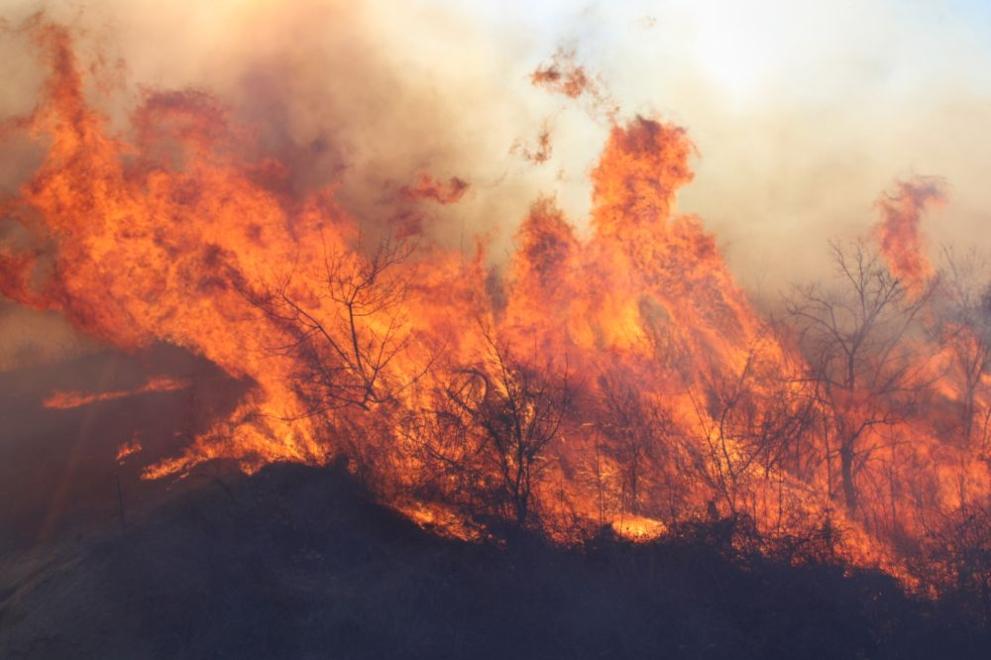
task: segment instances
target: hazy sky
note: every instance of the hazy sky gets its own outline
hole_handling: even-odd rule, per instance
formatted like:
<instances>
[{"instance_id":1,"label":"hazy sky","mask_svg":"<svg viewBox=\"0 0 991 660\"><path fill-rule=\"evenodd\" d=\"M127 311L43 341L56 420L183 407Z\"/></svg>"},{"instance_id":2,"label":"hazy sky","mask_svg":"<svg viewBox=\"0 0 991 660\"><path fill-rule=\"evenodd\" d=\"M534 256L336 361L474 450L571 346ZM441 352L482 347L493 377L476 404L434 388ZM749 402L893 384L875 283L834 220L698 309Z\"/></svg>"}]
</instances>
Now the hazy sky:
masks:
<instances>
[{"instance_id":1,"label":"hazy sky","mask_svg":"<svg viewBox=\"0 0 991 660\"><path fill-rule=\"evenodd\" d=\"M991 162L991 3L984 0L862 0L855 2L749 1L682 1L461 3L450 0L446 4L470 7L497 32L516 29L524 33L535 54L562 43L576 48L582 61L601 75L625 111L655 113L687 126L700 151L696 181L682 196L682 210L699 212L719 235L731 262L749 285L776 288L767 277L812 276L821 263L826 238L862 231L872 218L872 202L894 179L922 173L946 177L951 203L931 218L926 228L934 243L959 239L991 248L991 202L985 177Z\"/></svg>"}]
</instances>

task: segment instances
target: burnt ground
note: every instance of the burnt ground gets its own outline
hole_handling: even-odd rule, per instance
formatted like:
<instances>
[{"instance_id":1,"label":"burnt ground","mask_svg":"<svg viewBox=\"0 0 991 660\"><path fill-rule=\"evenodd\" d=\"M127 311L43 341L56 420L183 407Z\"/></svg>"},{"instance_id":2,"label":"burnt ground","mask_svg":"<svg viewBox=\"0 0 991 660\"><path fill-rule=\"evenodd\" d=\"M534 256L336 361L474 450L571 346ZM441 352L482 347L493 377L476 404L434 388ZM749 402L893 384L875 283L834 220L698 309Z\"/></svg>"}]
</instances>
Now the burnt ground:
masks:
<instances>
[{"instance_id":1,"label":"burnt ground","mask_svg":"<svg viewBox=\"0 0 991 660\"><path fill-rule=\"evenodd\" d=\"M101 353L47 367L0 372L0 555L47 543L85 537L112 518L119 521L122 498L126 517L160 500L163 495L184 489L187 484L143 481L139 476L143 468L179 451L214 418L234 405L242 388L210 364L174 347L160 346L135 354ZM190 387L174 392L152 392L65 410L44 409L43 401L55 391L99 392L135 389L145 383L150 375L164 375L190 382ZM119 465L114 458L120 444L136 440L145 448Z\"/></svg>"},{"instance_id":2,"label":"burnt ground","mask_svg":"<svg viewBox=\"0 0 991 660\"><path fill-rule=\"evenodd\" d=\"M166 348L141 356L96 355L66 367L0 375L0 658L22 658L987 658L991 653L991 633L957 605L909 598L890 577L822 561L796 566L755 553L741 554L726 543L725 526L696 526L651 544L631 545L605 534L581 548L561 549L524 535L504 544L473 544L437 538L377 504L344 470L275 464L248 478L220 465L205 466L179 482L140 482L140 467L173 450L205 419L233 401L230 384L204 364ZM147 371L191 376L197 384L180 392L149 394L68 411L40 411L40 400L54 388L81 389L100 381L106 390L141 383ZM119 467L114 459L115 447L139 432L146 451ZM123 497L123 521L117 491L118 479Z\"/></svg>"}]
</instances>

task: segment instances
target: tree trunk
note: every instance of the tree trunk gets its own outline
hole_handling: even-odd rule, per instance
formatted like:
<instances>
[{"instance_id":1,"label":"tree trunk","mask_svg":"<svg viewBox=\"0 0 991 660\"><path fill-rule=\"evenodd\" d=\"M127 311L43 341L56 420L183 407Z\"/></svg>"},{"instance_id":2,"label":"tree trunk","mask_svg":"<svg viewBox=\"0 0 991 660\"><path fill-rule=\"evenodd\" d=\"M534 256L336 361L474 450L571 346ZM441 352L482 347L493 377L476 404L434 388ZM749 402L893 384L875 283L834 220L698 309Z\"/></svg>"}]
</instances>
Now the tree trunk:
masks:
<instances>
[{"instance_id":1,"label":"tree trunk","mask_svg":"<svg viewBox=\"0 0 991 660\"><path fill-rule=\"evenodd\" d=\"M848 511L852 513L856 511L858 505L856 488L854 484L853 475L854 448L852 439L842 443L839 453L841 461L841 475L842 485L845 501Z\"/></svg>"}]
</instances>

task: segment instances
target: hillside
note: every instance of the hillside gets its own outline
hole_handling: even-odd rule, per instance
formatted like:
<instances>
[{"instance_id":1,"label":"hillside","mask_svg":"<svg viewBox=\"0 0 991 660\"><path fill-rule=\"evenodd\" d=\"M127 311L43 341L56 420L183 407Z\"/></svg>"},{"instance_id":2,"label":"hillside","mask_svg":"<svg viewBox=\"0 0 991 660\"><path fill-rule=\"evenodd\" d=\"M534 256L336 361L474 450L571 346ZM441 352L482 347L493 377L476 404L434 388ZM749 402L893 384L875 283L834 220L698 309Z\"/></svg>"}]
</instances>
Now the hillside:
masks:
<instances>
[{"instance_id":1,"label":"hillside","mask_svg":"<svg viewBox=\"0 0 991 660\"><path fill-rule=\"evenodd\" d=\"M123 530L111 523L86 539L39 547L3 561L0 619L0 656L12 658L326 657L521 658L684 657L691 658L981 657L991 638L986 630L956 628L963 619L947 607L906 598L891 578L823 563L797 567L727 549L732 530L726 522L695 526L650 544L636 546L604 535L584 548L558 549L533 538L518 538L502 546L442 540L376 504L341 469L275 464L250 477L218 473L150 510Z\"/></svg>"}]
</instances>

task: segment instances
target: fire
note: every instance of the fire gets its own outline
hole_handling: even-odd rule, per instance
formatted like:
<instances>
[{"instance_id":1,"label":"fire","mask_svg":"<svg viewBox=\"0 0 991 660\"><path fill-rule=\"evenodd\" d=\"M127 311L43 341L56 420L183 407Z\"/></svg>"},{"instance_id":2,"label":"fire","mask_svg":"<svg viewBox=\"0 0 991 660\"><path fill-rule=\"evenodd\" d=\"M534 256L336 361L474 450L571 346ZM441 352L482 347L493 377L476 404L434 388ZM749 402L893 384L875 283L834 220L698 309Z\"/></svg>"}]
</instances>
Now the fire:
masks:
<instances>
[{"instance_id":1,"label":"fire","mask_svg":"<svg viewBox=\"0 0 991 660\"><path fill-rule=\"evenodd\" d=\"M119 446L116 452L115 459L119 464L124 463L128 457L132 456L142 451L143 447L139 440L135 437Z\"/></svg>"},{"instance_id":2,"label":"fire","mask_svg":"<svg viewBox=\"0 0 991 660\"><path fill-rule=\"evenodd\" d=\"M893 274L903 279L908 287L917 292L921 290L933 275L934 269L924 249L922 236L919 229L923 211L930 205L944 201L945 197L940 182L932 179L918 178L911 181L900 182L893 193L885 195L877 202L882 217L876 228L879 243Z\"/></svg>"},{"instance_id":3,"label":"fire","mask_svg":"<svg viewBox=\"0 0 991 660\"><path fill-rule=\"evenodd\" d=\"M171 392L188 388L191 384L189 381L167 377L154 377L140 387L128 390L116 390L103 392L89 393L73 391L55 391L43 401L44 408L63 410L76 408L102 402L116 400L148 393L159 392Z\"/></svg>"},{"instance_id":4,"label":"fire","mask_svg":"<svg viewBox=\"0 0 991 660\"><path fill-rule=\"evenodd\" d=\"M584 98L588 109L594 115L600 115L614 120L619 110L599 78L590 74L585 67L577 63L575 50L559 49L553 56L550 62L535 69L530 75L530 81L532 85L574 100ZM545 149L549 148L549 133L545 127L540 136L536 161L540 162L539 155L546 153Z\"/></svg>"},{"instance_id":5,"label":"fire","mask_svg":"<svg viewBox=\"0 0 991 660\"><path fill-rule=\"evenodd\" d=\"M949 420L960 419L971 439L990 406L983 369L962 381L951 366L987 345L972 329L945 334L942 346L922 329L934 315L921 311L930 301L919 294L934 274L917 229L924 205L940 197L935 185L902 184L895 196L882 199L877 237L889 267L862 251L842 263L875 305L877 285L889 307L830 321L832 298L811 288L793 310L806 332L778 328L760 317L735 281L702 219L677 212L676 195L692 178L694 147L683 129L645 116L614 124L592 175L591 235L583 239L550 197L536 200L515 236L515 251L497 276L488 271L483 241L471 255L365 227L338 205L332 188L293 193L285 163L246 156L250 130L231 123L223 106L203 93L148 92L132 117L132 132L117 136L83 97L81 69L65 29L39 21L32 30L51 70L42 101L21 126L49 146L45 162L7 207L33 242L0 247L0 292L25 305L58 311L80 329L127 350L165 341L199 354L252 387L229 417L215 420L190 446L145 470L147 479L180 475L213 458L231 459L249 472L275 460L322 464L342 456L381 498L419 524L462 538L479 538L507 527L537 528L562 543L585 538L604 525L630 540L653 539L681 520L748 519L768 537L826 534L837 552L859 563L881 565L905 577L898 543L920 542L940 518L991 495L986 440L948 441ZM469 188L459 177L443 182L423 173L402 192L408 201L457 202ZM55 392L44 405L64 408L189 385L181 381L154 379L136 390L90 394ZM578 97L592 79L562 59L534 73L534 83ZM853 363L854 344L868 352L845 377L836 369L841 352ZM123 445L118 460L141 449Z\"/></svg>"},{"instance_id":6,"label":"fire","mask_svg":"<svg viewBox=\"0 0 991 660\"><path fill-rule=\"evenodd\" d=\"M666 530L666 526L660 521L644 517L636 516L615 520L611 523L611 527L617 534L634 542L645 542L660 537Z\"/></svg>"},{"instance_id":7,"label":"fire","mask_svg":"<svg viewBox=\"0 0 991 660\"><path fill-rule=\"evenodd\" d=\"M531 83L536 86L542 86L573 99L577 98L595 86L593 80L582 66L574 62L575 52L561 50L556 53L549 64L537 68L531 75Z\"/></svg>"}]
</instances>

